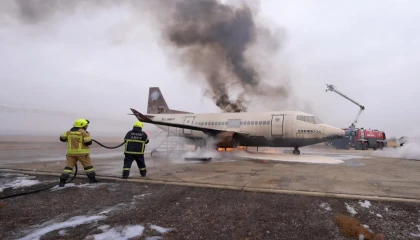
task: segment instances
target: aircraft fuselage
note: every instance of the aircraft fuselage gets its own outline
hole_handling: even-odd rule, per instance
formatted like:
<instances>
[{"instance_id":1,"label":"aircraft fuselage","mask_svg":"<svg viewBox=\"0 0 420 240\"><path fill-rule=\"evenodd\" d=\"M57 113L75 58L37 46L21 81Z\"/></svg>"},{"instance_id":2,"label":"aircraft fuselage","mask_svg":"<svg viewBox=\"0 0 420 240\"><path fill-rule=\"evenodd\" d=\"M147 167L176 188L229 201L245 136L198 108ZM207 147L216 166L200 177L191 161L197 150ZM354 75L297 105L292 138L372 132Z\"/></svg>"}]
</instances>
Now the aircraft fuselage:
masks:
<instances>
[{"instance_id":1,"label":"aircraft fuselage","mask_svg":"<svg viewBox=\"0 0 420 240\"><path fill-rule=\"evenodd\" d=\"M153 122L164 122L195 126L208 128L225 131L231 131L240 133L239 142L241 146L256 146L279 147L300 147L315 144L344 136L344 132L342 129L333 127L319 122L315 116L306 113L295 111L276 111L271 112L252 113L248 112L228 113L192 114L148 114L148 116L153 116ZM171 134L191 139L206 139L209 137L202 131L157 125L161 129Z\"/></svg>"}]
</instances>

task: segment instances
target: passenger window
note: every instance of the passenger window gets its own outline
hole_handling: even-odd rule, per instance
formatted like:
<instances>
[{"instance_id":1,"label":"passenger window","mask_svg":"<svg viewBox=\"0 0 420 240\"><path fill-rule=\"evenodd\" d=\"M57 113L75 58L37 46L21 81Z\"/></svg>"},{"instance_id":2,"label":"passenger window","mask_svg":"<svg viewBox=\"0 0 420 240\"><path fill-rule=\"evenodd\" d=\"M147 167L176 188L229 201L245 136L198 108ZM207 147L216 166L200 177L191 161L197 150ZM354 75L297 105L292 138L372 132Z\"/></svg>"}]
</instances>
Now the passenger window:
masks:
<instances>
[{"instance_id":1,"label":"passenger window","mask_svg":"<svg viewBox=\"0 0 420 240\"><path fill-rule=\"evenodd\" d=\"M305 121L304 116L298 115L297 118L297 120Z\"/></svg>"},{"instance_id":2,"label":"passenger window","mask_svg":"<svg viewBox=\"0 0 420 240\"><path fill-rule=\"evenodd\" d=\"M259 125L262 125L262 121L259 121Z\"/></svg>"},{"instance_id":3,"label":"passenger window","mask_svg":"<svg viewBox=\"0 0 420 240\"><path fill-rule=\"evenodd\" d=\"M254 125L254 121L251 121L251 125Z\"/></svg>"}]
</instances>

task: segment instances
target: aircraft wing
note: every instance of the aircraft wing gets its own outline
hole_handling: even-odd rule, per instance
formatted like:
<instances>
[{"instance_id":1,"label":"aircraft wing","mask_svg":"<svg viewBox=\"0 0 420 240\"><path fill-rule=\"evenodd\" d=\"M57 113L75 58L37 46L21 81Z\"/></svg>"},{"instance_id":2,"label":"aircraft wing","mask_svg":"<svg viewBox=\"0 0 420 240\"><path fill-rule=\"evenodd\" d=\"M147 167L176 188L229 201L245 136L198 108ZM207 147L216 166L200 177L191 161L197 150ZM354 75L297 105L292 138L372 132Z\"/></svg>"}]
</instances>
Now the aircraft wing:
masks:
<instances>
[{"instance_id":1,"label":"aircraft wing","mask_svg":"<svg viewBox=\"0 0 420 240\"><path fill-rule=\"evenodd\" d=\"M187 129L200 131L204 132L206 134L211 135L213 136L223 132L227 132L228 131L216 129L203 127L194 125L189 125L177 123L159 121L155 121L150 118L134 109L130 108L131 110L138 120L147 123L151 123L151 124L167 126ZM239 134L244 135L248 135L248 134L240 132L236 132Z\"/></svg>"}]
</instances>

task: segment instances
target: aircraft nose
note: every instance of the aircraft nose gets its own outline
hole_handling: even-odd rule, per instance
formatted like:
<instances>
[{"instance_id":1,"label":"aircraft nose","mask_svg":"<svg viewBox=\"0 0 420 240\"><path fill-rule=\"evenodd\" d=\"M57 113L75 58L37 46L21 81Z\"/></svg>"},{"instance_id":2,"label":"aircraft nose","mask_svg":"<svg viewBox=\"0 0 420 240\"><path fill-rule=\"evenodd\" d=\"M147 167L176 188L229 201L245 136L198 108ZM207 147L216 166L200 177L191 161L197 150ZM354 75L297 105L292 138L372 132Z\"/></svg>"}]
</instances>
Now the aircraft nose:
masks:
<instances>
[{"instance_id":1,"label":"aircraft nose","mask_svg":"<svg viewBox=\"0 0 420 240\"><path fill-rule=\"evenodd\" d=\"M340 138L345 136L345 131L339 128L334 127L330 126L326 126L325 129L325 138L329 139L333 139Z\"/></svg>"}]
</instances>

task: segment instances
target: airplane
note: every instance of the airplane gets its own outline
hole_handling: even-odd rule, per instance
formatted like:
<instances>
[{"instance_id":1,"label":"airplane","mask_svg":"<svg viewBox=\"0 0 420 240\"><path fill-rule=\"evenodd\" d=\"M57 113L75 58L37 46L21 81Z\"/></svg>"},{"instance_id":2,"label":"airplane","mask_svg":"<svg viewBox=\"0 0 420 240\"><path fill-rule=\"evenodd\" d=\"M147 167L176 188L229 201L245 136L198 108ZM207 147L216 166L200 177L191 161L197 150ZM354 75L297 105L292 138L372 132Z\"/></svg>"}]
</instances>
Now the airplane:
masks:
<instances>
[{"instance_id":1,"label":"airplane","mask_svg":"<svg viewBox=\"0 0 420 240\"><path fill-rule=\"evenodd\" d=\"M207 146L207 141L211 139L215 140L215 147L220 148L237 148L238 146L281 147L294 147L293 154L300 155L300 147L316 144L345 136L345 131L341 129L322 123L319 118L313 115L299 111L284 111L250 112L214 113L193 113L175 110L169 108L159 88L160 87L149 87L149 94L147 114L143 114L132 108L130 108L133 114L141 122L153 124L165 131L194 141L197 147Z\"/></svg>"}]
</instances>

